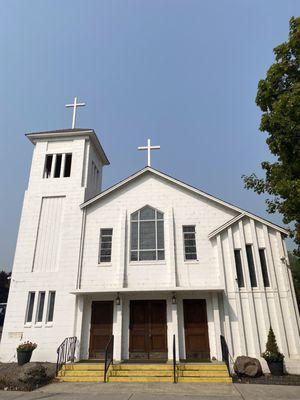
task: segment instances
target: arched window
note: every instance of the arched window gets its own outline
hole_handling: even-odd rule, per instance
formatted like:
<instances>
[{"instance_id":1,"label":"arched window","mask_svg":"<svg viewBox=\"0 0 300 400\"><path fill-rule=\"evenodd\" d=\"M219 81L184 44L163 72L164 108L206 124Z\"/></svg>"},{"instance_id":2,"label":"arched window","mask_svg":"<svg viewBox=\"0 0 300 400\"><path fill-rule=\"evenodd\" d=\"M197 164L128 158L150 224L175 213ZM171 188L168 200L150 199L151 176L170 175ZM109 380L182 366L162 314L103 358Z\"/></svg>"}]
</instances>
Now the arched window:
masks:
<instances>
[{"instance_id":1,"label":"arched window","mask_svg":"<svg viewBox=\"0 0 300 400\"><path fill-rule=\"evenodd\" d=\"M145 207L135 212L131 216L131 236L130 259L132 261L157 260L164 260L165 256L164 247L164 218L163 213L149 206L145 206Z\"/></svg>"}]
</instances>

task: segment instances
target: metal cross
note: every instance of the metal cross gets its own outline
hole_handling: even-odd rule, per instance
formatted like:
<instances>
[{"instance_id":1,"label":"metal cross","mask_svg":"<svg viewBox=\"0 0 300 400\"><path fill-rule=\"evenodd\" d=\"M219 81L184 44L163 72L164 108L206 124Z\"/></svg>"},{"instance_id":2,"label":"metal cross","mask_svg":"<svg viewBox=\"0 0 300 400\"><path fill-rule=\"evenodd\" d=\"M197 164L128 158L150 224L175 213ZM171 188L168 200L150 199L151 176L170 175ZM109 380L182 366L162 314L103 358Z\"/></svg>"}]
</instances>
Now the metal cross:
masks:
<instances>
[{"instance_id":1,"label":"metal cross","mask_svg":"<svg viewBox=\"0 0 300 400\"><path fill-rule=\"evenodd\" d=\"M146 165L151 166L151 150L156 150L160 149L160 146L151 146L151 142L149 138L147 141L147 146L144 146L138 147L138 150L147 150L148 156L148 164Z\"/></svg>"},{"instance_id":2,"label":"metal cross","mask_svg":"<svg viewBox=\"0 0 300 400\"><path fill-rule=\"evenodd\" d=\"M77 103L77 97L74 98L74 103L72 104L68 104L64 106L69 107L73 107L73 112L72 125L72 129L75 129L76 115L77 107L81 107L87 105L84 103Z\"/></svg>"}]
</instances>

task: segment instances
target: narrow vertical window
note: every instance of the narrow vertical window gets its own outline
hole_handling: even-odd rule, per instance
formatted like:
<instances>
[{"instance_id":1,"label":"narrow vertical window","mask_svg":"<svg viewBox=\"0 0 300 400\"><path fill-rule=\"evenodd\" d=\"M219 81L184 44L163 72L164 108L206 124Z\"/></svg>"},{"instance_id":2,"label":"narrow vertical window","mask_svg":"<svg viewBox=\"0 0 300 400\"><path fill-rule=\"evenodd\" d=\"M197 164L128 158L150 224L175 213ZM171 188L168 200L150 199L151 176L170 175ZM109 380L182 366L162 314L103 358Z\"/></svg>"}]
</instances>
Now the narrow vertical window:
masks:
<instances>
[{"instance_id":1,"label":"narrow vertical window","mask_svg":"<svg viewBox=\"0 0 300 400\"><path fill-rule=\"evenodd\" d=\"M100 243L99 258L99 262L111 262L112 243L112 239L113 229L101 229L100 234Z\"/></svg>"},{"instance_id":2,"label":"narrow vertical window","mask_svg":"<svg viewBox=\"0 0 300 400\"><path fill-rule=\"evenodd\" d=\"M45 301L45 292L39 292L38 301L36 317L36 322L42 322L43 318L44 305Z\"/></svg>"},{"instance_id":3,"label":"narrow vertical window","mask_svg":"<svg viewBox=\"0 0 300 400\"><path fill-rule=\"evenodd\" d=\"M70 177L71 173L72 156L72 154L70 153L65 155L65 160L64 173L64 177Z\"/></svg>"},{"instance_id":4,"label":"narrow vertical window","mask_svg":"<svg viewBox=\"0 0 300 400\"><path fill-rule=\"evenodd\" d=\"M61 170L62 158L62 154L57 154L56 157L55 168L54 172L54 176L55 178L59 178L60 176Z\"/></svg>"},{"instance_id":5,"label":"narrow vertical window","mask_svg":"<svg viewBox=\"0 0 300 400\"><path fill-rule=\"evenodd\" d=\"M55 299L56 292L54 291L50 291L49 294L48 299L47 316L46 322L53 322L54 311Z\"/></svg>"},{"instance_id":6,"label":"narrow vertical window","mask_svg":"<svg viewBox=\"0 0 300 400\"><path fill-rule=\"evenodd\" d=\"M47 154L45 158L44 174L43 175L44 178L50 178L51 174L51 170L53 158L53 155L51 154Z\"/></svg>"},{"instance_id":7,"label":"narrow vertical window","mask_svg":"<svg viewBox=\"0 0 300 400\"><path fill-rule=\"evenodd\" d=\"M195 227L194 225L190 225L188 226L183 226L184 249L185 259L186 261L191 260L197 260L196 240L195 233Z\"/></svg>"},{"instance_id":8,"label":"narrow vertical window","mask_svg":"<svg viewBox=\"0 0 300 400\"><path fill-rule=\"evenodd\" d=\"M240 287L238 288L245 287L244 280L242 264L241 257L241 250L239 249L235 249L234 251L236 270L238 287Z\"/></svg>"},{"instance_id":9,"label":"narrow vertical window","mask_svg":"<svg viewBox=\"0 0 300 400\"><path fill-rule=\"evenodd\" d=\"M254 260L253 258L252 245L248 244L247 243L246 248L247 260L248 264L250 279L251 287L257 287L257 282L255 270Z\"/></svg>"},{"instance_id":10,"label":"narrow vertical window","mask_svg":"<svg viewBox=\"0 0 300 400\"><path fill-rule=\"evenodd\" d=\"M259 250L260 262L261 264L262 272L264 287L270 287L270 283L269 278L268 271L265 254L265 250L266 249L262 248L260 249Z\"/></svg>"},{"instance_id":11,"label":"narrow vertical window","mask_svg":"<svg viewBox=\"0 0 300 400\"><path fill-rule=\"evenodd\" d=\"M28 297L27 308L25 320L25 323L30 323L32 322L33 312L35 296L35 292L29 292Z\"/></svg>"}]
</instances>

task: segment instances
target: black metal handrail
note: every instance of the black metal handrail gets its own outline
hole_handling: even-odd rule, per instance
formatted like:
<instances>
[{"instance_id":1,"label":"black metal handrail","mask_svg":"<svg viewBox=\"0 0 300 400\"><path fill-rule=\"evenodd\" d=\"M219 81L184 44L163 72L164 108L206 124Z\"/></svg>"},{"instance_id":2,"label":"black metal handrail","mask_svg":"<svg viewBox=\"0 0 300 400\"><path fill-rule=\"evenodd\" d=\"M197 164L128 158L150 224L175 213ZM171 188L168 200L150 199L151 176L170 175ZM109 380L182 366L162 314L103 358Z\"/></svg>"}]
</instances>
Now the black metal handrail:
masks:
<instances>
[{"instance_id":1,"label":"black metal handrail","mask_svg":"<svg viewBox=\"0 0 300 400\"><path fill-rule=\"evenodd\" d=\"M113 365L113 354L114 340L114 336L113 334L110 338L105 350L105 354L104 373L104 383L108 382L107 381L107 373L109 368L112 363Z\"/></svg>"},{"instance_id":2,"label":"black metal handrail","mask_svg":"<svg viewBox=\"0 0 300 400\"><path fill-rule=\"evenodd\" d=\"M177 383L177 371L176 364L177 366L176 357L176 344L175 333L173 336L173 383Z\"/></svg>"},{"instance_id":3,"label":"black metal handrail","mask_svg":"<svg viewBox=\"0 0 300 400\"><path fill-rule=\"evenodd\" d=\"M77 341L77 337L73 336L75 337L67 337L61 344L58 348L57 351L56 376L60 370L64 364L65 365L68 362L74 362L75 358L76 345Z\"/></svg>"},{"instance_id":4,"label":"black metal handrail","mask_svg":"<svg viewBox=\"0 0 300 400\"><path fill-rule=\"evenodd\" d=\"M220 335L221 344L222 354L222 359L225 363L227 367L228 372L231 377L232 373L231 375L230 365L230 361L231 361L233 365L234 361L233 358L231 355L229 351L227 343L225 337L222 335Z\"/></svg>"}]
</instances>

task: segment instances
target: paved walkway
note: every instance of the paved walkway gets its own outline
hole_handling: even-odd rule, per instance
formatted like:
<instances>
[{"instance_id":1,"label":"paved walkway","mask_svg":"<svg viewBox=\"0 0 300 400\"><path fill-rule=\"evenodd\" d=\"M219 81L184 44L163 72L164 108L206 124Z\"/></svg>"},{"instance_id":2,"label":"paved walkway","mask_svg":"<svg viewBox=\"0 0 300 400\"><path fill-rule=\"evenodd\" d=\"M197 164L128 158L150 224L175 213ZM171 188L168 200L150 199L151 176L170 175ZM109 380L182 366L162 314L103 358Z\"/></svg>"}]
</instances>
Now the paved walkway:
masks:
<instances>
[{"instance_id":1,"label":"paved walkway","mask_svg":"<svg viewBox=\"0 0 300 400\"><path fill-rule=\"evenodd\" d=\"M132 384L116 383L103 384L103 383L94 384L88 383L54 383L32 392L16 392L0 391L0 400L37 400L41 399L58 400L182 400L180 399L189 400L300 400L300 386L291 386L243 384L204 384L182 383L176 385L165 383Z\"/></svg>"}]
</instances>

